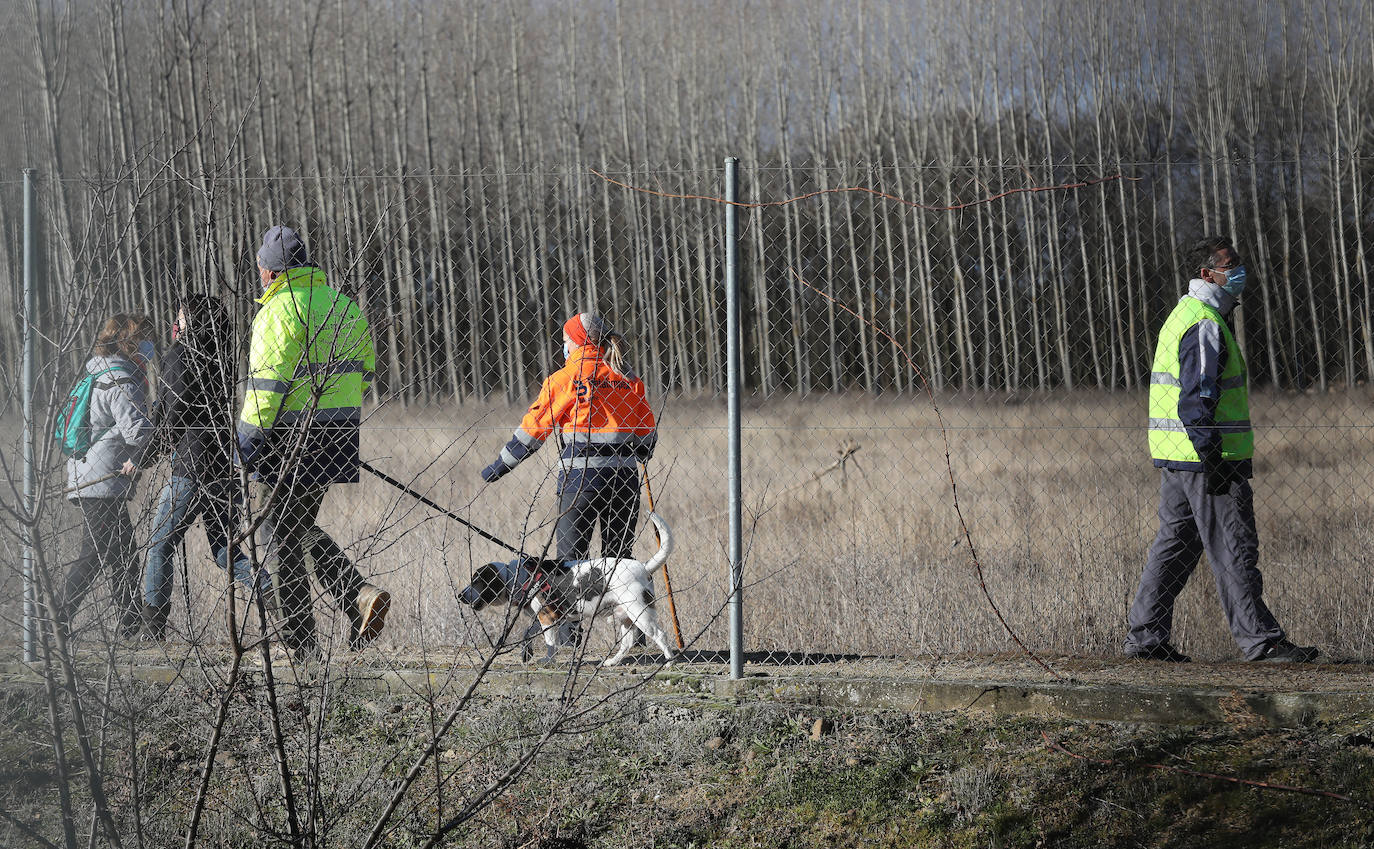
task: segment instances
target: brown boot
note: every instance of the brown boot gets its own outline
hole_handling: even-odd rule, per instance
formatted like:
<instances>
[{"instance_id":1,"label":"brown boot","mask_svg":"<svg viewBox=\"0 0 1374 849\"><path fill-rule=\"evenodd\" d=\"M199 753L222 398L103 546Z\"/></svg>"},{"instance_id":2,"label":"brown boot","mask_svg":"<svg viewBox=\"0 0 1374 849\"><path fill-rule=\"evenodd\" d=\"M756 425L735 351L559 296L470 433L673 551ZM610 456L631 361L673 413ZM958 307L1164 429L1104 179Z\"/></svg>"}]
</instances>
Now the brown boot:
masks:
<instances>
[{"instance_id":1,"label":"brown boot","mask_svg":"<svg viewBox=\"0 0 1374 849\"><path fill-rule=\"evenodd\" d=\"M363 584L358 591L355 609L349 617L352 628L350 639L350 647L355 650L360 649L377 637L383 629L390 602L390 596L388 592L370 584Z\"/></svg>"}]
</instances>

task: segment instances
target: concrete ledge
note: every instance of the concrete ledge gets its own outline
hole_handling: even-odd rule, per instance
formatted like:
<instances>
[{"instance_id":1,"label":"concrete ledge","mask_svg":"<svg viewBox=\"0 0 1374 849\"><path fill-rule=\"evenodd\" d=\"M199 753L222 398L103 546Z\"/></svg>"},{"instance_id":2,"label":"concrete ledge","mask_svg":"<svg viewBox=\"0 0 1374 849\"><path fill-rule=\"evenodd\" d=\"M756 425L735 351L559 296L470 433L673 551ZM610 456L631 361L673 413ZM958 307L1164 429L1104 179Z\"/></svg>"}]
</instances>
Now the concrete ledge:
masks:
<instances>
[{"instance_id":1,"label":"concrete ledge","mask_svg":"<svg viewBox=\"0 0 1374 849\"><path fill-rule=\"evenodd\" d=\"M479 691L485 696L563 698L572 693L601 697L636 691L645 698L724 705L772 702L861 712L869 710L934 711L956 710L1068 720L1163 724L1225 723L1261 727L1294 727L1374 714L1374 688L1318 690L1250 689L1177 685L1132 686L1096 681L1017 681L924 674L916 663L897 676L889 664L881 674L837 674L837 669L774 669L731 681L725 669L705 664L656 672L647 664L634 664L610 671L584 665L571 677L567 666L495 667ZM350 692L384 695L439 693L449 697L467 688L473 671L465 664L426 667L360 667L355 660L300 681L308 687L328 683ZM226 665L169 664L165 662L123 665L124 672L149 683L169 685L182 678L227 671ZM40 671L19 662L0 663L0 679L11 684L41 684ZM274 665L274 674L288 682L294 677L290 666ZM244 668L250 679L260 679L262 670L250 664Z\"/></svg>"},{"instance_id":2,"label":"concrete ledge","mask_svg":"<svg viewBox=\"0 0 1374 849\"><path fill-rule=\"evenodd\" d=\"M1112 685L976 681L837 679L820 681L786 680L732 682L736 699L756 698L850 709L894 709L914 711L962 710L1074 720L1167 724L1229 723L1292 727L1374 713L1374 693L1264 692L1130 688Z\"/></svg>"}]
</instances>

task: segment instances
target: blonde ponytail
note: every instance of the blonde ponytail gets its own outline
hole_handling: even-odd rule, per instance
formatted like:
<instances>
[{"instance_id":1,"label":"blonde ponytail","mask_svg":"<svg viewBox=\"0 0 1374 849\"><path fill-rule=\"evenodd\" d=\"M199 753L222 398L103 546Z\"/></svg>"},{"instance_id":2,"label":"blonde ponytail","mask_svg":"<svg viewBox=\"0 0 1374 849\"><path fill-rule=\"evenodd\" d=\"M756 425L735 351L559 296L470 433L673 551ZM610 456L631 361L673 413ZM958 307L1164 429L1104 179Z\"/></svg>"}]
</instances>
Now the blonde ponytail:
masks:
<instances>
[{"instance_id":1,"label":"blonde ponytail","mask_svg":"<svg viewBox=\"0 0 1374 849\"><path fill-rule=\"evenodd\" d=\"M607 335L604 347L605 359L610 368L620 374L629 374L626 362L626 342L620 334L612 333Z\"/></svg>"}]
</instances>

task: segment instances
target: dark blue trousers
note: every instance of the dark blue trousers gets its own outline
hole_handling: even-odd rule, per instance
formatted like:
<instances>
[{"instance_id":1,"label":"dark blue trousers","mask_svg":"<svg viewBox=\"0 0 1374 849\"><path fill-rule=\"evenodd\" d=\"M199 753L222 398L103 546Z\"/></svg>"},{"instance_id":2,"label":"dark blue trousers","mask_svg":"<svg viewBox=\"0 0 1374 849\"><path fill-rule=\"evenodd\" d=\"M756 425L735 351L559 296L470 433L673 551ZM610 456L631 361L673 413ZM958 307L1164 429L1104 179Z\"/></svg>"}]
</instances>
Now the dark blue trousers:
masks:
<instances>
[{"instance_id":1,"label":"dark blue trousers","mask_svg":"<svg viewBox=\"0 0 1374 849\"><path fill-rule=\"evenodd\" d=\"M559 515L556 526L556 557L561 560L580 560L589 558L592 532L599 524L601 540L601 557L631 558L640 502L639 479L636 469L604 470L595 475L568 475L560 482L559 501Z\"/></svg>"}]
</instances>

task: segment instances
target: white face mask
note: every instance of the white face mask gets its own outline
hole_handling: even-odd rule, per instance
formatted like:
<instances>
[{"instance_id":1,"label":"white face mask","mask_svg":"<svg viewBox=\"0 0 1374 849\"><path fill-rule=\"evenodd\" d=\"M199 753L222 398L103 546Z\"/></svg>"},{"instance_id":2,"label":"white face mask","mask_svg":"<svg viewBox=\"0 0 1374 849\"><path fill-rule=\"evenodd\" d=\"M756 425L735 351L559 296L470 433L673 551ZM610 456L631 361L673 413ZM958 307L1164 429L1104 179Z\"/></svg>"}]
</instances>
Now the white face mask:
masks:
<instances>
[{"instance_id":1,"label":"white face mask","mask_svg":"<svg viewBox=\"0 0 1374 849\"><path fill-rule=\"evenodd\" d=\"M573 350L572 342L565 341L563 345L563 352L565 361L569 358Z\"/></svg>"},{"instance_id":2,"label":"white face mask","mask_svg":"<svg viewBox=\"0 0 1374 849\"><path fill-rule=\"evenodd\" d=\"M146 363L151 363L154 359L156 352L154 343L150 340L144 340L140 342L138 350L138 357Z\"/></svg>"}]
</instances>

